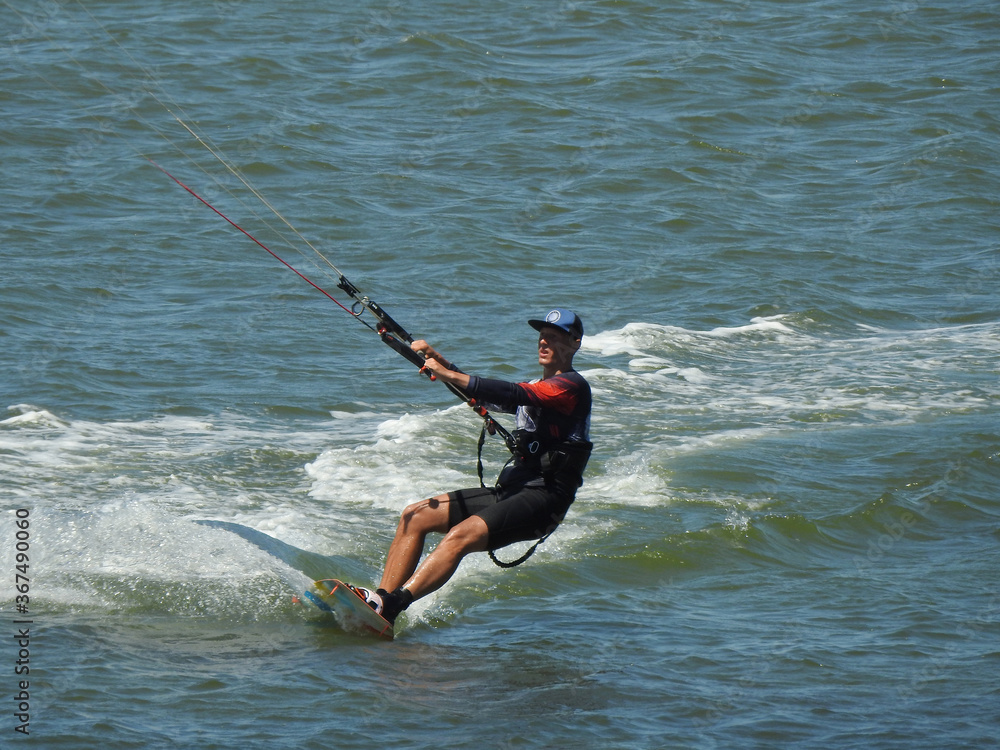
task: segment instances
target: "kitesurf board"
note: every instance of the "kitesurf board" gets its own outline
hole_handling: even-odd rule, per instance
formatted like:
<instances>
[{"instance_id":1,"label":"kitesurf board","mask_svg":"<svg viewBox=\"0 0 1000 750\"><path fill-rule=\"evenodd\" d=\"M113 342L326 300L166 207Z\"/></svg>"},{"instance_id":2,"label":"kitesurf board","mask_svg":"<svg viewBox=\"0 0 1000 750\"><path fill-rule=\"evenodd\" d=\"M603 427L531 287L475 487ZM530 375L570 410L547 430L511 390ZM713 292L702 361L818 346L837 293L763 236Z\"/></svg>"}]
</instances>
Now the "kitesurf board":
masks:
<instances>
[{"instance_id":1,"label":"kitesurf board","mask_svg":"<svg viewBox=\"0 0 1000 750\"><path fill-rule=\"evenodd\" d=\"M318 608L334 615L338 623L346 630L357 631L372 634L391 640L393 636L393 625L372 609L363 598L342 581L334 579L315 580L313 590L304 592L304 597Z\"/></svg>"}]
</instances>

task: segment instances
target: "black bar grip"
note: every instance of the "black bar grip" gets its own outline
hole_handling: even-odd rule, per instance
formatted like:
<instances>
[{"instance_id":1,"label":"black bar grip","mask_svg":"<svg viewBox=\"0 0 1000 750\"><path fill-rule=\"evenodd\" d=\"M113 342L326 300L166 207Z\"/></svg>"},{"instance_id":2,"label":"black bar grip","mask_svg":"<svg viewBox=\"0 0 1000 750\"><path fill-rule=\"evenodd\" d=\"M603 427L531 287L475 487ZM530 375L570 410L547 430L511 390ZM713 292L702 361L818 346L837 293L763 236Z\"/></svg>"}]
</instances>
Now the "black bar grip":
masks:
<instances>
[{"instance_id":1,"label":"black bar grip","mask_svg":"<svg viewBox=\"0 0 1000 750\"><path fill-rule=\"evenodd\" d=\"M378 303L368 300L365 304L377 318L384 329L397 336L406 342L413 342L412 336L390 316L384 310Z\"/></svg>"},{"instance_id":2,"label":"black bar grip","mask_svg":"<svg viewBox=\"0 0 1000 750\"><path fill-rule=\"evenodd\" d=\"M408 345L389 333L386 329L379 331L380 339L389 346L419 368L423 368L425 363L425 359L422 355L415 351Z\"/></svg>"}]
</instances>

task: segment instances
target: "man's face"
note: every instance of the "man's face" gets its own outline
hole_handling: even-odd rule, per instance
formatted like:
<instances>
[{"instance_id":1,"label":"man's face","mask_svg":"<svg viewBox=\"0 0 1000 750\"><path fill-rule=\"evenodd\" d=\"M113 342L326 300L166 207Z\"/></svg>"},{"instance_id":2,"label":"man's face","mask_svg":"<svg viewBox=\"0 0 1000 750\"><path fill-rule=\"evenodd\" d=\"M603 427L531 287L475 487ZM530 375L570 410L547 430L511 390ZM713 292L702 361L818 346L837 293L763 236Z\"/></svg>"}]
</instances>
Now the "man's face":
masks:
<instances>
[{"instance_id":1,"label":"man's face","mask_svg":"<svg viewBox=\"0 0 1000 750\"><path fill-rule=\"evenodd\" d=\"M579 341L570 334L560 329L550 326L543 326L539 333L538 343L539 363L543 367L548 365L567 366L571 361L573 356L580 346Z\"/></svg>"}]
</instances>

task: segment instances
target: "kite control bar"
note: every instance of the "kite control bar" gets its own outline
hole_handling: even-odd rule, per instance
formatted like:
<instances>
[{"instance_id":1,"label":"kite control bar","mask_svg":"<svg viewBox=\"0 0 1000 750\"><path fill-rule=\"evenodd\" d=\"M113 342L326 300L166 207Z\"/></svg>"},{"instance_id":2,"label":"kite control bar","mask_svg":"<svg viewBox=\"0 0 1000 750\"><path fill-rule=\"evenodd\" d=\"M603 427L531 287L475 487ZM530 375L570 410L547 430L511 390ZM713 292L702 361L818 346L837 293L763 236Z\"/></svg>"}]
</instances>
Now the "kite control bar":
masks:
<instances>
[{"instance_id":1,"label":"kite control bar","mask_svg":"<svg viewBox=\"0 0 1000 750\"><path fill-rule=\"evenodd\" d=\"M424 370L426 357L409 346L414 338L377 303L361 293L342 273L339 278L338 287L356 300L350 312L357 318L367 309L379 322L375 329L382 341L395 351L426 373L431 380L436 380L435 376L429 371ZM489 414L488 410L471 398L459 388L451 384L447 384L448 388L460 399L469 405L484 420L486 429L492 434L499 434L504 440L508 448L513 453L516 447L516 442L513 436ZM463 372L452 364L451 368L458 372Z\"/></svg>"}]
</instances>

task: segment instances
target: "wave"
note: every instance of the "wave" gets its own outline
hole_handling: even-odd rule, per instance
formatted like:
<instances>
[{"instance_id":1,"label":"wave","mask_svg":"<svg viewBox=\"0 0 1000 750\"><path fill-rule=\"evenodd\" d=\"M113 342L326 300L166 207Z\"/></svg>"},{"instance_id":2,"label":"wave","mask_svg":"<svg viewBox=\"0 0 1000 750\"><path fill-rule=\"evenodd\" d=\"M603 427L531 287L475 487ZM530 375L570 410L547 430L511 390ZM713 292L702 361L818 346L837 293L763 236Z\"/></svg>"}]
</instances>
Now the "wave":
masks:
<instances>
[{"instance_id":1,"label":"wave","mask_svg":"<svg viewBox=\"0 0 1000 750\"><path fill-rule=\"evenodd\" d=\"M842 337L806 320L783 316L702 331L640 323L586 337L586 374L596 393L593 429L597 450L577 500L562 527L508 583L497 583L490 561L476 557L463 565L456 588L576 585L588 588L714 578L732 571L835 569L842 575L867 575L932 549L958 555L955 539L995 534L998 511L992 490L999 478L994 410L998 395L992 370L998 326L981 324L906 331L860 328ZM55 609L252 618L292 617L288 597L307 583L308 575L250 538L260 534L337 566L352 559L356 576L376 577L402 507L413 500L473 484L478 421L461 404L399 412L360 402L340 405L325 419L298 412L251 418L234 413L109 421L73 419L40 405L16 404L0 423L0 468L5 474L10 507L29 507L38 542L38 601ZM450 587L414 608L414 619L439 617L468 601ZM505 458L501 445L487 448L487 476L498 471ZM0 538L11 538L12 511L0 514Z\"/></svg>"}]
</instances>

